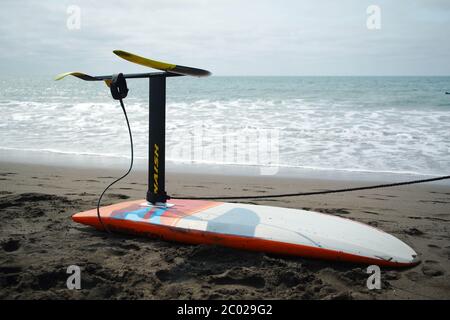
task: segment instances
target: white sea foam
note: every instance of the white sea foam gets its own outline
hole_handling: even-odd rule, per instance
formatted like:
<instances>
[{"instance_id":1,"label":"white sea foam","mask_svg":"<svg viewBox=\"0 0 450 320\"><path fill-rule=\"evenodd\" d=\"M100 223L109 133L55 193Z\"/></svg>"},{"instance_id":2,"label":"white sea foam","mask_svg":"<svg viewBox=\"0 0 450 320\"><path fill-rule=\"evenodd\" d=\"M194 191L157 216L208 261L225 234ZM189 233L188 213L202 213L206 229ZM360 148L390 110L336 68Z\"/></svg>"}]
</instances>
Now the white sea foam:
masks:
<instances>
[{"instance_id":1,"label":"white sea foam","mask_svg":"<svg viewBox=\"0 0 450 320\"><path fill-rule=\"evenodd\" d=\"M259 166L269 164L261 155L245 160L235 157L213 157L209 152L176 152L191 143L205 151L228 137L250 136L256 131L256 137L265 130L276 130L279 134L277 147L278 155L276 162L269 165L290 168L301 168L311 170L435 175L448 174L450 170L450 106L442 97L431 99L428 92L416 93L417 99L405 98L401 105L394 105L393 101L403 101L399 93L403 90L394 90L383 96L373 96L369 84L363 97L336 88L333 96L326 90L318 94L324 85L305 89L301 86L294 85L298 80L279 80L280 91L269 92L263 82L254 85L256 91L245 90L246 86L251 87L253 80L218 80L199 94L192 94L193 89L168 99L167 110L167 158L171 162ZM98 94L98 87L90 91L77 83L75 94L68 88L49 90L46 97L19 97L23 91L15 92L12 87L4 94L0 104L2 115L0 123L0 153L4 154L10 150L24 150L80 156L84 155L111 158L129 157L129 140L123 116L119 106L104 93ZM147 158L148 122L148 104L145 86L140 94L132 95L125 101L134 137L136 156L141 159ZM238 81L245 95L236 94L227 90L229 83ZM239 148L249 149L252 141L248 141ZM195 138L200 128L202 132L201 139ZM354 82L347 85L358 86Z\"/></svg>"}]
</instances>

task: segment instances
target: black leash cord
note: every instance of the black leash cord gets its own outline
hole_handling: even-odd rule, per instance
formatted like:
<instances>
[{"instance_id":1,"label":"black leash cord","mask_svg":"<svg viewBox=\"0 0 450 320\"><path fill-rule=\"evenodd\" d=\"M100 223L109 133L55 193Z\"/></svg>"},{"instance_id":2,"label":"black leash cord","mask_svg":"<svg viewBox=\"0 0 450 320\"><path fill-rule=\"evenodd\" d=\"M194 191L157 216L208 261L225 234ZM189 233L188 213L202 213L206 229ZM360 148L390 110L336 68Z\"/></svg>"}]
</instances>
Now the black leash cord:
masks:
<instances>
[{"instance_id":1,"label":"black leash cord","mask_svg":"<svg viewBox=\"0 0 450 320\"><path fill-rule=\"evenodd\" d=\"M108 185L104 190L100 196L98 200L97 207L97 216L104 230L105 229L108 233L112 233L110 231L103 222L101 218L100 211L100 207L101 201L103 196L110 187L127 176L130 172L132 170L134 159L133 141L132 134L126 110L122 99L119 99L126 121L127 124L130 141L131 155L131 160L130 165L128 170L125 174Z\"/></svg>"},{"instance_id":2,"label":"black leash cord","mask_svg":"<svg viewBox=\"0 0 450 320\"><path fill-rule=\"evenodd\" d=\"M265 195L243 196L223 196L191 197L170 197L173 199L206 200L213 200L236 199L259 199L274 198L287 197L304 196L325 194L346 192L375 189L391 187L416 184L441 180L450 179L450 176L442 176L433 178L393 183L368 186L360 187L339 189L319 191L307 192L291 193L281 194Z\"/></svg>"}]
</instances>

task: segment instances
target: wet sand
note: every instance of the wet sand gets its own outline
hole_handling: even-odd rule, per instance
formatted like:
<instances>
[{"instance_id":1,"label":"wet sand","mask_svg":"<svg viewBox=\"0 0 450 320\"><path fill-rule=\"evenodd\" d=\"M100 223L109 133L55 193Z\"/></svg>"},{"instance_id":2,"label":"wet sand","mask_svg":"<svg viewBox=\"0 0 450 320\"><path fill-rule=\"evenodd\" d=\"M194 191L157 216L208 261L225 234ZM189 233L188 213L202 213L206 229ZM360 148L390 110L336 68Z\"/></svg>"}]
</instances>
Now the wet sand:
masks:
<instances>
[{"instance_id":1,"label":"wet sand","mask_svg":"<svg viewBox=\"0 0 450 320\"><path fill-rule=\"evenodd\" d=\"M1 162L0 167L0 213L1 217L0 238L0 299L285 299L450 299L450 186L428 184L336 194L266 200L253 200L241 202L312 210L353 219L379 228L394 235L414 248L422 260L421 264L409 269L382 269L382 289L369 291L366 286L367 275L365 266L264 254L217 247L188 245L116 234L110 235L73 222L70 217L73 213L94 208L99 195L110 181L123 173L115 170L73 169ZM171 195L230 195L263 194L317 190L368 185L364 182L225 176L179 174L169 173L167 177L167 188ZM141 199L145 197L147 176L145 172L135 172L113 187L104 199L104 205L128 199ZM68 290L66 286L68 265L78 265L81 269L81 290Z\"/></svg>"}]
</instances>

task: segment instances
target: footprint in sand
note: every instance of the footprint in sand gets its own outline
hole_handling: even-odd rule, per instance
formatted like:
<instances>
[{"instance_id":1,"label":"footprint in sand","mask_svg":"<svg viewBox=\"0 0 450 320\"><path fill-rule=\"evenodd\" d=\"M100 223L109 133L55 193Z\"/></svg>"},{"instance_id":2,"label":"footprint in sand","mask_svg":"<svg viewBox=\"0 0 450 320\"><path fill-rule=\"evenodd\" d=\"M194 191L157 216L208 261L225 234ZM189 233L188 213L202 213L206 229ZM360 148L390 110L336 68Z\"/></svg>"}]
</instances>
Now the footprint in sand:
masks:
<instances>
[{"instance_id":1,"label":"footprint in sand","mask_svg":"<svg viewBox=\"0 0 450 320\"><path fill-rule=\"evenodd\" d=\"M379 213L371 211L364 211L362 212L375 215L379 215Z\"/></svg>"},{"instance_id":2,"label":"footprint in sand","mask_svg":"<svg viewBox=\"0 0 450 320\"><path fill-rule=\"evenodd\" d=\"M0 266L0 277L3 288L7 289L9 287L17 286L19 283L22 270L22 267L18 265L4 265Z\"/></svg>"},{"instance_id":3,"label":"footprint in sand","mask_svg":"<svg viewBox=\"0 0 450 320\"><path fill-rule=\"evenodd\" d=\"M0 173L0 177L1 176L16 175L18 173L10 172L6 172L4 173Z\"/></svg>"},{"instance_id":4,"label":"footprint in sand","mask_svg":"<svg viewBox=\"0 0 450 320\"><path fill-rule=\"evenodd\" d=\"M79 193L78 196L96 196L98 195L90 193L84 192L83 193Z\"/></svg>"},{"instance_id":5,"label":"footprint in sand","mask_svg":"<svg viewBox=\"0 0 450 320\"><path fill-rule=\"evenodd\" d=\"M0 266L0 274L16 274L21 272L22 271L22 267L18 265L4 265Z\"/></svg>"},{"instance_id":6,"label":"footprint in sand","mask_svg":"<svg viewBox=\"0 0 450 320\"><path fill-rule=\"evenodd\" d=\"M172 280L174 278L170 271L168 270L162 269L155 272L156 277L161 281L163 281L163 282Z\"/></svg>"},{"instance_id":7,"label":"footprint in sand","mask_svg":"<svg viewBox=\"0 0 450 320\"><path fill-rule=\"evenodd\" d=\"M419 200L419 202L425 203L440 204L446 204L450 203L450 202L446 201L436 200Z\"/></svg>"},{"instance_id":8,"label":"footprint in sand","mask_svg":"<svg viewBox=\"0 0 450 320\"><path fill-rule=\"evenodd\" d=\"M263 288L265 285L265 280L262 276L255 274L250 273L248 274L242 270L238 270L232 269L225 272L219 275L212 276L209 282L218 285L240 285L253 287L258 288Z\"/></svg>"},{"instance_id":9,"label":"footprint in sand","mask_svg":"<svg viewBox=\"0 0 450 320\"><path fill-rule=\"evenodd\" d=\"M375 227L379 227L379 223L376 221L368 221L368 223L367 221L368 225Z\"/></svg>"},{"instance_id":10,"label":"footprint in sand","mask_svg":"<svg viewBox=\"0 0 450 320\"><path fill-rule=\"evenodd\" d=\"M112 193L114 194L108 194L107 197L115 199L129 199L130 197L126 195L122 194L116 194Z\"/></svg>"},{"instance_id":11,"label":"footprint in sand","mask_svg":"<svg viewBox=\"0 0 450 320\"><path fill-rule=\"evenodd\" d=\"M427 276L432 277L437 277L439 276L444 275L445 271L444 270L439 264L437 261L431 260L426 260L423 267L422 268L422 273Z\"/></svg>"},{"instance_id":12,"label":"footprint in sand","mask_svg":"<svg viewBox=\"0 0 450 320\"><path fill-rule=\"evenodd\" d=\"M420 280L423 276L419 273L415 271L411 271L411 272L406 273L406 278L407 278L412 281L416 282Z\"/></svg>"},{"instance_id":13,"label":"footprint in sand","mask_svg":"<svg viewBox=\"0 0 450 320\"><path fill-rule=\"evenodd\" d=\"M351 214L349 213L351 212L344 208L316 208L315 211L323 213L332 214Z\"/></svg>"},{"instance_id":14,"label":"footprint in sand","mask_svg":"<svg viewBox=\"0 0 450 320\"><path fill-rule=\"evenodd\" d=\"M20 247L21 245L20 240L14 239L9 239L1 243L1 247L2 247L4 251L8 252L12 252L17 251Z\"/></svg>"},{"instance_id":15,"label":"footprint in sand","mask_svg":"<svg viewBox=\"0 0 450 320\"><path fill-rule=\"evenodd\" d=\"M420 230L416 228L408 228L410 229L405 229L404 232L405 233L412 236L419 236L424 234L425 233Z\"/></svg>"}]
</instances>

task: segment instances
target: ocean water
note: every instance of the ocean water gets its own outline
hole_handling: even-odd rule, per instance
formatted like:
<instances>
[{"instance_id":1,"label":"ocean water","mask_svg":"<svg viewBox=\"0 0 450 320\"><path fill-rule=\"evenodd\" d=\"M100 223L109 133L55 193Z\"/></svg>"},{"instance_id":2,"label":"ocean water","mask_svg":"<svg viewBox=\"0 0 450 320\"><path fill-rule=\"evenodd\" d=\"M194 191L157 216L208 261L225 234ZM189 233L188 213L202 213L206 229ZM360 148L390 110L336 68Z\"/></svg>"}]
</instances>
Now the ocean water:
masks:
<instances>
[{"instance_id":1,"label":"ocean water","mask_svg":"<svg viewBox=\"0 0 450 320\"><path fill-rule=\"evenodd\" d=\"M184 168L213 165L230 170L239 166L299 169L303 172L356 174L360 172L391 175L439 175L450 174L450 96L444 93L450 90L450 77L213 77L203 79L183 77L167 79L167 162L184 164ZM27 162L45 155L50 159L64 162L72 158L80 159L88 165L126 163L129 156L129 141L125 123L119 104L110 97L109 90L102 82L85 82L74 78L56 82L50 76L29 78L0 78L0 95L0 157L5 160L18 152ZM143 79L128 80L129 96L125 100L135 141L136 158L143 160L147 157L148 123L148 81ZM277 173L270 170L264 174Z\"/></svg>"}]
</instances>

